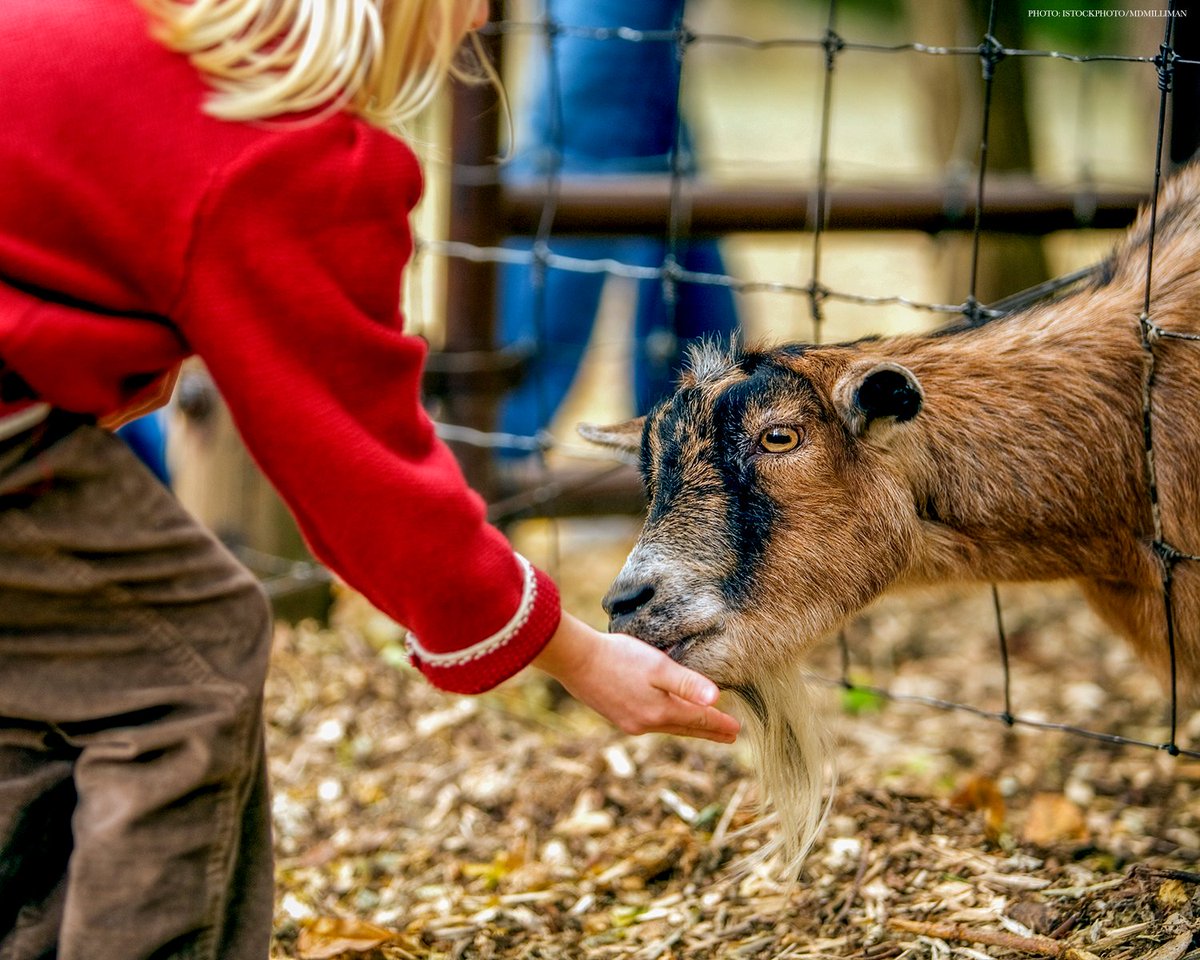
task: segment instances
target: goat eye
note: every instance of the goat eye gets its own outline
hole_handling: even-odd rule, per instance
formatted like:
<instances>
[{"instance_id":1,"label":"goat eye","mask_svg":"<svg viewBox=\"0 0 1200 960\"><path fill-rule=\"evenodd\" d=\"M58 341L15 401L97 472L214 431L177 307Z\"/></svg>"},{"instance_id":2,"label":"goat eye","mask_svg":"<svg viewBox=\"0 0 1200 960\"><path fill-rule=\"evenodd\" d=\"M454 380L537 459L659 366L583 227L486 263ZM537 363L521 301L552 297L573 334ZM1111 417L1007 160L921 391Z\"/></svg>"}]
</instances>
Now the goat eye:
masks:
<instances>
[{"instance_id":1,"label":"goat eye","mask_svg":"<svg viewBox=\"0 0 1200 960\"><path fill-rule=\"evenodd\" d=\"M759 438L759 445L762 450L769 453L783 453L795 449L801 441L801 434L796 428L783 426L776 426L766 429Z\"/></svg>"}]
</instances>

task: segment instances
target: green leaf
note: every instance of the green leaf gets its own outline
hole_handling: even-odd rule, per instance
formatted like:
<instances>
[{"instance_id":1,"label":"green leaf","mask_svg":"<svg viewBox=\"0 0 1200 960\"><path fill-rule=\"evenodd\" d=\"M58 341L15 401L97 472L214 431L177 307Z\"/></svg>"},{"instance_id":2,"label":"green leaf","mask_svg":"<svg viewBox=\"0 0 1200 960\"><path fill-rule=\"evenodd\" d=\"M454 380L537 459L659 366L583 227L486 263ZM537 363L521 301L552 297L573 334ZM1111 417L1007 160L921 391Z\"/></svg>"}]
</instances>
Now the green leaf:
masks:
<instances>
[{"instance_id":1,"label":"green leaf","mask_svg":"<svg viewBox=\"0 0 1200 960\"><path fill-rule=\"evenodd\" d=\"M841 698L843 711L852 715L859 715L877 713L881 711L886 699L879 693L862 687L852 687L844 690Z\"/></svg>"}]
</instances>

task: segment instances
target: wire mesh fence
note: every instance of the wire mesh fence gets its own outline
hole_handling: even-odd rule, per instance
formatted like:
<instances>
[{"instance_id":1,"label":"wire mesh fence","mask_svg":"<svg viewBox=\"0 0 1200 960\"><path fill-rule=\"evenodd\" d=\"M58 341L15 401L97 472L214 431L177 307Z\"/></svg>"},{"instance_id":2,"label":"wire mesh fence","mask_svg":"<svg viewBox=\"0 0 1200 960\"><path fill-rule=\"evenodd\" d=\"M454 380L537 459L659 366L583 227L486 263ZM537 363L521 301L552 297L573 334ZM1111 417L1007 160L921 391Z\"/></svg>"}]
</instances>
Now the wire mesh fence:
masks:
<instances>
[{"instance_id":1,"label":"wire mesh fence","mask_svg":"<svg viewBox=\"0 0 1200 960\"><path fill-rule=\"evenodd\" d=\"M1178 54L1174 41L1176 23L1191 11L1172 2L1163 10L1107 10L1108 16L1142 16L1160 21L1164 30L1157 50L1140 55L1104 51L1077 53L1051 49L1023 49L1006 45L995 30L998 0L987 3L987 26L977 44L962 46L857 41L839 34L839 0L830 0L820 35L757 37L694 30L680 17L670 30L648 30L625 26L584 27L557 21L549 8L533 19L499 19L487 28L495 37L533 36L548 67L549 159L539 172L543 199L535 231L526 247L486 246L455 240L422 240L421 254L494 265L519 265L529 269L535 291L533 310L537 341L543 341L547 323L546 280L549 270L603 275L661 284L667 311L677 308L681 284L707 285L744 293L767 291L794 297L805 304L814 344L825 338L827 304L837 302L868 306L896 306L955 318L968 327L993 321L1090 277L1094 268L1086 268L986 305L978 299L980 251L987 210L992 111L997 73L1017 58L1053 59L1082 65L1113 61L1141 65L1145 83L1158 86L1153 170L1146 170L1146 192L1151 204L1144 301L1137 321L1146 358L1141 403L1146 476L1153 527L1151 546L1160 566L1171 676L1165 709L1166 740L1153 741L1022 715L1015 706L1008 643L999 591L992 587L998 668L1003 674L1003 709L994 710L938 698L895 693L852 680L852 658L844 631L840 637L841 675L824 680L846 690L980 716L1006 725L1058 731L1120 745L1137 746L1200 759L1200 751L1179 745L1180 692L1176 664L1177 633L1196 625L1178 623L1172 592L1178 565L1200 562L1196 545L1170 543L1165 536L1156 472L1153 403L1156 360L1164 340L1198 341L1200 336L1165 330L1155 322L1155 304L1151 298L1158 189L1163 176L1169 100L1177 68L1199 64ZM564 183L562 91L557 82L559 45L565 37L619 44L665 44L671 47L681 77L693 52L701 46L725 46L757 51L793 48L823 51L824 63L819 92L819 120L807 282L747 280L734 275L685 269L680 251L691 238L688 200L689 152L677 82L672 148L667 159L668 201L662 261L648 264L609 257L588 258L557 252L556 220ZM982 106L973 189L969 205L971 252L967 295L958 303L931 302L900 293L878 296L831 288L824 280L831 175L830 134L836 119L833 92L845 53L852 51L873 54L968 58L979 62ZM598 456L580 445L558 443L545 431L524 435L440 424L443 438L490 450L511 450L540 457L551 450L573 456ZM502 166L458 168L456 176L478 183L503 178ZM533 505L558 493L559 481L546 474L525 502Z\"/></svg>"}]
</instances>

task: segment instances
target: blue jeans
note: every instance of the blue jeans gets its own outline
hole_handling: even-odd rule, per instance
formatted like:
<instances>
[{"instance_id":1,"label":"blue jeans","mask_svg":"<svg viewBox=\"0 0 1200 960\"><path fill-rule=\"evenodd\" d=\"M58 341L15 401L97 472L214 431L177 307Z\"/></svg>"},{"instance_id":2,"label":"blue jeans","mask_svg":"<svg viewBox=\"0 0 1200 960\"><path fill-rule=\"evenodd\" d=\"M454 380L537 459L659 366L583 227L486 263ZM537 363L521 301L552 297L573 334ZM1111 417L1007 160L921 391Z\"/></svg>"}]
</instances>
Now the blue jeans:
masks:
<instances>
[{"instance_id":1,"label":"blue jeans","mask_svg":"<svg viewBox=\"0 0 1200 960\"><path fill-rule=\"evenodd\" d=\"M140 459L163 484L170 486L171 479L166 457L167 437L167 422L165 410L159 409L145 415L122 426L117 432L118 436L125 441Z\"/></svg>"},{"instance_id":2,"label":"blue jeans","mask_svg":"<svg viewBox=\"0 0 1200 960\"><path fill-rule=\"evenodd\" d=\"M665 173L669 170L676 137L679 67L673 38L640 42L564 35L555 37L553 59L543 54L532 66L531 97L525 120L525 141L513 165L513 177L534 178L556 171L562 175ZM505 344L531 343L535 351L525 381L503 401L500 418L502 430L529 436L548 424L569 389L590 339L606 275L548 269L539 290L536 271L526 265L507 265L500 270L500 337ZM695 283L678 283L674 304L667 302L661 280L638 281L633 370L635 405L643 413L670 390L689 341L707 335L726 337L738 327L732 292L725 286ZM673 31L682 15L683 0L546 0L549 13L561 25L579 27L630 27L642 30ZM550 239L549 246L556 253L582 259L610 258L639 266L661 267L668 250L660 238L636 237ZM726 272L715 240L683 242L674 252L684 270L708 273ZM530 241L513 238L508 246L528 250ZM684 130L685 170L692 170ZM554 103L556 86L561 109Z\"/></svg>"}]
</instances>

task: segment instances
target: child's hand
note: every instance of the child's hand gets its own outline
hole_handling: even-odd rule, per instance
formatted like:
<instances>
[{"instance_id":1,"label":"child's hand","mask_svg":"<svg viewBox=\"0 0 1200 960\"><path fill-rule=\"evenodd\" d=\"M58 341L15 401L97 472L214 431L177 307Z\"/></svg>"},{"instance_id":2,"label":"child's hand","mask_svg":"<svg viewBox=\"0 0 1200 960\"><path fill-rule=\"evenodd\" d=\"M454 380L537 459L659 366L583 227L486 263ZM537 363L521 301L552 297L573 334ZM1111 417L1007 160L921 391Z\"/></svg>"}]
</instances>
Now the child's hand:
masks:
<instances>
[{"instance_id":1,"label":"child's hand","mask_svg":"<svg viewBox=\"0 0 1200 960\"><path fill-rule=\"evenodd\" d=\"M564 611L560 626L534 664L556 678L576 697L629 734L660 732L694 737L727 743L733 742L741 726L736 719L711 706L719 697L718 687L704 676L680 665L652 646L627 635L600 633Z\"/></svg>"}]
</instances>

